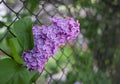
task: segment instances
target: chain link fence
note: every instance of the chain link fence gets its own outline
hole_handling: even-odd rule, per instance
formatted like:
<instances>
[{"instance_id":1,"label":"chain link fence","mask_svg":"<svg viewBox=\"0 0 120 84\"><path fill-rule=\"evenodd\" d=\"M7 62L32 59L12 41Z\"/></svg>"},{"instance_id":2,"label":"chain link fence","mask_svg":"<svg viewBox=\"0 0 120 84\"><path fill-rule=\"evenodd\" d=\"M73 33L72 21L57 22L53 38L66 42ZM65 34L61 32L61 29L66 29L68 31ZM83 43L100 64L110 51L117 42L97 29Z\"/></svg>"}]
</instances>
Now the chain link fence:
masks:
<instances>
[{"instance_id":1,"label":"chain link fence","mask_svg":"<svg viewBox=\"0 0 120 84\"><path fill-rule=\"evenodd\" d=\"M72 17L77 20L81 23L81 32L75 40L70 42L66 43L66 45L61 47L59 51L56 55L55 57L51 57L48 61L43 71L40 75L37 81L34 81L35 84L89 84L119 84L119 80L120 76L117 74L120 72L119 63L120 58L119 57L120 51L119 53L120 38L119 40L120 30L119 26L120 20L120 11L118 10L120 6L119 1L120 0L115 0L111 1L107 0L0 0L0 59L6 57L12 57L11 54L10 49L7 43L7 38L12 35L15 39L16 37L12 31L11 31L15 22L20 19L24 17L29 17L32 19L33 25L37 25L41 26L43 25L50 24L49 19L50 17L57 16L64 17L62 18L68 17ZM88 46L89 43L89 48Z\"/></svg>"},{"instance_id":2,"label":"chain link fence","mask_svg":"<svg viewBox=\"0 0 120 84\"><path fill-rule=\"evenodd\" d=\"M0 24L2 25L0 31L0 56L7 56L5 55L12 57L9 53L10 53L6 46L2 46L2 45L7 37L7 36L11 35L15 37L16 38L14 34L11 31L12 25L18 20L25 16L30 16L35 26L35 24L40 25L49 24L48 18L55 16L66 17L74 17L76 20L79 14L79 9L74 9L71 4L74 2L67 0L66 1L62 0L41 0L36 4L33 0L32 4L31 1L29 4L29 6L27 1L30 1L31 0L1 0L0 3ZM77 78L79 74L80 72L76 67L80 68L81 67L85 68L84 67L86 66L80 66L84 62L80 62L80 59L83 58L85 63L89 63L88 60L86 60L82 57L79 56L86 56L89 54L84 52L88 51L86 50L88 49L87 44L87 40L80 34L77 39L71 42L72 43L67 43L66 46L62 47L61 48L59 52L57 53L55 57L49 59L43 71L40 75L39 79L34 83L39 84L72 84L78 80L80 78ZM33 4L38 6L31 6ZM67 83L65 82L66 80L67 82ZM75 76L76 78L74 78ZM80 82L79 84L81 84ZM30 8L31 7L33 8Z\"/></svg>"}]
</instances>

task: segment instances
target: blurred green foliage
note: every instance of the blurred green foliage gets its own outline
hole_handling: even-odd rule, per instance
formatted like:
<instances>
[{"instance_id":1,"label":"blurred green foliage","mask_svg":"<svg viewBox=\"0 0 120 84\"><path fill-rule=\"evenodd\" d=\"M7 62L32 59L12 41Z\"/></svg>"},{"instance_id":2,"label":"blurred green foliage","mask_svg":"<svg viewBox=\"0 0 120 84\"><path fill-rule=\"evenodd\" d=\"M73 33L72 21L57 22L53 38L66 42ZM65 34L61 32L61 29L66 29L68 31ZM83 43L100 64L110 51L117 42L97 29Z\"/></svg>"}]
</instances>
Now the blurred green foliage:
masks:
<instances>
[{"instance_id":1,"label":"blurred green foliage","mask_svg":"<svg viewBox=\"0 0 120 84\"><path fill-rule=\"evenodd\" d=\"M28 10L32 13L35 11L39 4L39 1L41 0L25 0L26 5L25 3L25 5Z\"/></svg>"},{"instance_id":2,"label":"blurred green foliage","mask_svg":"<svg viewBox=\"0 0 120 84\"><path fill-rule=\"evenodd\" d=\"M97 66L99 69L99 71L103 71L101 72L105 74L103 75L109 75L109 78L110 76L112 80L112 84L118 84L120 83L119 80L120 75L116 75L116 74L120 74L119 69L120 65L113 63L120 59L119 55L120 55L119 53L115 53L117 52L115 51L120 52L120 43L119 39L120 33L120 19L119 14L120 16L120 10L117 8L120 7L120 1L118 0L83 0L77 0L76 2L77 6L79 6L85 10L86 12L86 16L85 18L79 17L79 22L81 23L81 27L82 35L83 33L88 40L89 42L89 47L91 51L92 54L93 52L93 57L96 61L97 62ZM114 76L117 79L113 79ZM97 84L100 82L98 80ZM116 61L114 58L116 58L117 57ZM104 83L107 84L111 84L109 83Z\"/></svg>"},{"instance_id":3,"label":"blurred green foliage","mask_svg":"<svg viewBox=\"0 0 120 84\"><path fill-rule=\"evenodd\" d=\"M53 76L61 71L61 67L59 66L62 66L63 69L67 69L68 71L66 76L66 80L61 82L59 80L59 84L73 84L77 81L79 81L84 84L89 84L87 83L92 84L112 84L110 77L107 76L102 70L98 70L98 67L97 67L94 69L93 69L97 64L96 60L94 59L92 54L90 50L89 50L85 52L84 53L81 49L73 48L72 48L68 46L67 46L63 48L56 54L55 59L59 61L61 61L56 63L57 62L53 59L50 59L47 64L46 66L46 70L52 74L53 74ZM68 63L69 66L65 67L63 67ZM49 75L48 73L46 77L49 77ZM54 84L56 84L54 80L53 83ZM66 56L68 57L70 58L66 58ZM73 51L74 49L74 53ZM59 58L60 57L62 58Z\"/></svg>"}]
</instances>

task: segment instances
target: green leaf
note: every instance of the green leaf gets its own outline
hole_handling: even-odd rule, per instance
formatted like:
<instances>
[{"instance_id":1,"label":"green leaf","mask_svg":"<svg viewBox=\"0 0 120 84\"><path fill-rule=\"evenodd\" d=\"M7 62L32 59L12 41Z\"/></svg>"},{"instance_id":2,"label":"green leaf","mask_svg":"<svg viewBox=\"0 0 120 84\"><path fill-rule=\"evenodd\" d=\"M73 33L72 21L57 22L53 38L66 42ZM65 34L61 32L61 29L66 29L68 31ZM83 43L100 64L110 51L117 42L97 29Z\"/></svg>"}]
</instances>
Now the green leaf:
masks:
<instances>
[{"instance_id":1,"label":"green leaf","mask_svg":"<svg viewBox=\"0 0 120 84\"><path fill-rule=\"evenodd\" d=\"M39 4L39 1L41 0L26 0L26 7L32 12L36 9Z\"/></svg>"},{"instance_id":2,"label":"green leaf","mask_svg":"<svg viewBox=\"0 0 120 84\"><path fill-rule=\"evenodd\" d=\"M40 76L38 72L39 71L33 71L31 72L30 73L30 78L31 82L35 82L38 78Z\"/></svg>"},{"instance_id":3,"label":"green leaf","mask_svg":"<svg viewBox=\"0 0 120 84\"><path fill-rule=\"evenodd\" d=\"M33 40L32 27L32 20L30 18L24 17L26 18L21 19L14 23L14 26L13 24L15 34L17 37L18 41L23 49L26 50L31 50L33 48L34 44Z\"/></svg>"},{"instance_id":4,"label":"green leaf","mask_svg":"<svg viewBox=\"0 0 120 84\"><path fill-rule=\"evenodd\" d=\"M4 59L0 60L0 84L31 84L30 81L30 75L29 71L25 68L17 64L14 60L6 58L7 59Z\"/></svg>"},{"instance_id":5,"label":"green leaf","mask_svg":"<svg viewBox=\"0 0 120 84\"><path fill-rule=\"evenodd\" d=\"M20 46L16 38L11 38L9 39L9 43L11 50L11 52L13 57L17 63L23 64L23 62L20 56L19 57L19 53L23 51L24 50L20 49ZM20 53L20 55L21 55L21 54Z\"/></svg>"}]
</instances>

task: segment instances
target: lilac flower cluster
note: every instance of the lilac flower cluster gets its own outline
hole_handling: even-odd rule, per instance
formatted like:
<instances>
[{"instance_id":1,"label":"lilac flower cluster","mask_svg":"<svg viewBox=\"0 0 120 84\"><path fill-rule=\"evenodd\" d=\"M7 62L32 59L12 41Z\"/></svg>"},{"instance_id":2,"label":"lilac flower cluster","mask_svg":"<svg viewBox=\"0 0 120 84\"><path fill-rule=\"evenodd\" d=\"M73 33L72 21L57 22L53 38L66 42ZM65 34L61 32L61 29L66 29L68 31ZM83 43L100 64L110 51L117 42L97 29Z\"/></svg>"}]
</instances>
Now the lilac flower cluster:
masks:
<instances>
[{"instance_id":1,"label":"lilac flower cluster","mask_svg":"<svg viewBox=\"0 0 120 84\"><path fill-rule=\"evenodd\" d=\"M84 84L82 82L78 82L78 81L73 84Z\"/></svg>"},{"instance_id":2,"label":"lilac flower cluster","mask_svg":"<svg viewBox=\"0 0 120 84\"><path fill-rule=\"evenodd\" d=\"M64 19L59 17L52 17L54 18L50 18L51 24L46 26L46 25L41 26L43 27L35 26L33 28L34 44L34 48L32 50L28 50L24 52L23 57L23 59L29 70L38 70L40 74L41 73L47 61L50 57L55 55L55 53L59 50L59 46L64 45L65 45L66 42L76 38L79 33L79 23L72 18L68 18Z\"/></svg>"}]
</instances>

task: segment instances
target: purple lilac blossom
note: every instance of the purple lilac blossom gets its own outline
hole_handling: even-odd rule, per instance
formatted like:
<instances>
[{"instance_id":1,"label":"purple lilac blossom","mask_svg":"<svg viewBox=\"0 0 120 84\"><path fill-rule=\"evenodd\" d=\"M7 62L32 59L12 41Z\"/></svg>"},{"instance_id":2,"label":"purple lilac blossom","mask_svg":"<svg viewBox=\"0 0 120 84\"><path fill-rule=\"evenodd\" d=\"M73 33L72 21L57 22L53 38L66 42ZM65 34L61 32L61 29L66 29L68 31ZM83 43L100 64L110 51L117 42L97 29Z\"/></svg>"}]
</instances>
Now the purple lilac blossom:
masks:
<instances>
[{"instance_id":1,"label":"purple lilac blossom","mask_svg":"<svg viewBox=\"0 0 120 84\"><path fill-rule=\"evenodd\" d=\"M56 41L55 39L56 42L55 43L59 46L60 45L64 45L66 41L67 42L68 41L76 38L80 31L79 30L79 23L72 18L69 18L63 19L59 17L54 17L49 19L52 21L52 25L49 26L53 26L50 28L53 29L55 31L56 30L55 34L56 36Z\"/></svg>"},{"instance_id":2,"label":"purple lilac blossom","mask_svg":"<svg viewBox=\"0 0 120 84\"><path fill-rule=\"evenodd\" d=\"M59 46L61 46L65 45L66 42L76 38L80 31L79 30L79 23L72 18L68 18L64 19L59 17L54 16L56 17L50 18L51 24L46 26L46 25L41 26L43 27L35 26L32 28L33 32L34 40L34 48L32 50L28 50L23 53L23 57L22 55L24 61L26 65L29 70L38 70L39 73L41 73L47 61L51 56L55 56L56 52L58 52L59 48Z\"/></svg>"},{"instance_id":3,"label":"purple lilac blossom","mask_svg":"<svg viewBox=\"0 0 120 84\"><path fill-rule=\"evenodd\" d=\"M78 82L73 83L76 84L82 84L84 83Z\"/></svg>"}]
</instances>

